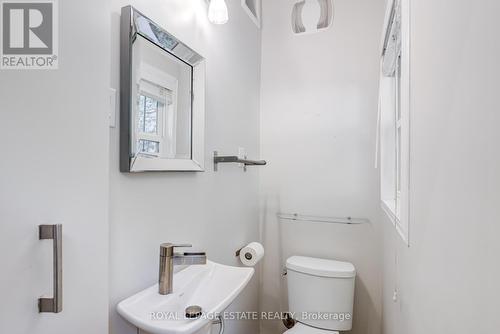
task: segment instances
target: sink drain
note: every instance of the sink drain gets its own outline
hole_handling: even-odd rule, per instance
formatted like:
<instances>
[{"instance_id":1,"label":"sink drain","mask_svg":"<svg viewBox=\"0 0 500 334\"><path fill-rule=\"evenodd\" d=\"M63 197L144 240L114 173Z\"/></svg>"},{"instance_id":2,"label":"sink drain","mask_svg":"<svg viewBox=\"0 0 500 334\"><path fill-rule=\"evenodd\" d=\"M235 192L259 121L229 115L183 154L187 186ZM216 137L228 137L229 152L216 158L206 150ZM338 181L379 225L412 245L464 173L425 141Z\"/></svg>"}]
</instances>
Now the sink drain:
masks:
<instances>
[{"instance_id":1,"label":"sink drain","mask_svg":"<svg viewBox=\"0 0 500 334\"><path fill-rule=\"evenodd\" d=\"M191 305L193 306L188 306L185 310L185 314L186 318L190 319L194 319L198 318L202 316L202 309L201 307L196 305Z\"/></svg>"}]
</instances>

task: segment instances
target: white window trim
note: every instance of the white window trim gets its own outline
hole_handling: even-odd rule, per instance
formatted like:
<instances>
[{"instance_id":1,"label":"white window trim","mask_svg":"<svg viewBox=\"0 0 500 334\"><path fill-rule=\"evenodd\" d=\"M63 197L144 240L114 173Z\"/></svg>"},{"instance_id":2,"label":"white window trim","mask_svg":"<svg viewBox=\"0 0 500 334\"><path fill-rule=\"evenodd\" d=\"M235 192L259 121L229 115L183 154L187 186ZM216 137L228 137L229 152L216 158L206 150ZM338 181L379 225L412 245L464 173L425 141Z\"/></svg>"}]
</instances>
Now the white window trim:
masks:
<instances>
[{"instance_id":1,"label":"white window trim","mask_svg":"<svg viewBox=\"0 0 500 334\"><path fill-rule=\"evenodd\" d=\"M401 10L401 109L401 117L400 121L401 131L401 175L400 179L401 185L401 189L399 201L399 215L396 205L396 193L394 200L387 200L381 193L381 205L383 210L396 229L404 242L409 246L410 242L410 176L411 156L410 151L411 147L410 136L411 124L410 101L410 0L400 0ZM394 0L388 2L385 24L384 41L389 26L389 22L394 4Z\"/></svg>"},{"instance_id":2,"label":"white window trim","mask_svg":"<svg viewBox=\"0 0 500 334\"><path fill-rule=\"evenodd\" d=\"M177 108L178 84L178 79L144 62L141 62L138 72L137 84L138 88L138 94L143 94L159 100L163 100L163 108L158 110L158 133L154 135L143 133L136 133L134 140L133 145L137 145L137 141L141 139L150 140L160 142L160 151L158 156L164 158L166 157L171 158L175 157L176 139ZM167 139L167 123L168 119L167 114L169 108L167 99L154 92L141 88L141 82L143 80L152 84L157 85L170 91L172 99L172 110L173 116L171 121L174 126L171 130L171 136ZM165 146L168 141L169 145L169 150ZM133 149L137 152L137 146ZM136 122L135 116L133 121Z\"/></svg>"}]
</instances>

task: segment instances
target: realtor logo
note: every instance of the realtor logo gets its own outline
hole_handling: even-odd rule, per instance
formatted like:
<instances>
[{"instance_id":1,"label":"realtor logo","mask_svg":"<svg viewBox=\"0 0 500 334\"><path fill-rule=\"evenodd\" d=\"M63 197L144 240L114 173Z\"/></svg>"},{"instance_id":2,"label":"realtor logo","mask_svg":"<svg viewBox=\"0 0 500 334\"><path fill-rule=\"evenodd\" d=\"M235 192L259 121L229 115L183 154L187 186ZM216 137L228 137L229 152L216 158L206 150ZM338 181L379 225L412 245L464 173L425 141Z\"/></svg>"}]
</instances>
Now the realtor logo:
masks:
<instances>
[{"instance_id":1,"label":"realtor logo","mask_svg":"<svg viewBox=\"0 0 500 334\"><path fill-rule=\"evenodd\" d=\"M16 1L2 1L1 5L1 57L0 69L57 69L58 65L58 29L57 4L56 0L24 2Z\"/></svg>"}]
</instances>

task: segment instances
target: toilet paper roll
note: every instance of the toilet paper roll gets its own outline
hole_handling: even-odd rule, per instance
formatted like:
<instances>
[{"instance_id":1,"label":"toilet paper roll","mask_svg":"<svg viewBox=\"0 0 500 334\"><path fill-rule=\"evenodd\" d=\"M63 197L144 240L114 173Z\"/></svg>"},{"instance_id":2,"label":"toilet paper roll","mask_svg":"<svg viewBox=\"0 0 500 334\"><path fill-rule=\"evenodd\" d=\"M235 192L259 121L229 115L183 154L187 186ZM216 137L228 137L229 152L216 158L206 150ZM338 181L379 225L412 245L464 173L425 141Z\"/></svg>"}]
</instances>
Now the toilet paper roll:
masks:
<instances>
[{"instance_id":1,"label":"toilet paper roll","mask_svg":"<svg viewBox=\"0 0 500 334\"><path fill-rule=\"evenodd\" d=\"M260 243L256 242L252 242L246 246L241 249L240 254L240 259L242 263L246 266L253 266L257 264L262 258L264 255L264 248Z\"/></svg>"}]
</instances>

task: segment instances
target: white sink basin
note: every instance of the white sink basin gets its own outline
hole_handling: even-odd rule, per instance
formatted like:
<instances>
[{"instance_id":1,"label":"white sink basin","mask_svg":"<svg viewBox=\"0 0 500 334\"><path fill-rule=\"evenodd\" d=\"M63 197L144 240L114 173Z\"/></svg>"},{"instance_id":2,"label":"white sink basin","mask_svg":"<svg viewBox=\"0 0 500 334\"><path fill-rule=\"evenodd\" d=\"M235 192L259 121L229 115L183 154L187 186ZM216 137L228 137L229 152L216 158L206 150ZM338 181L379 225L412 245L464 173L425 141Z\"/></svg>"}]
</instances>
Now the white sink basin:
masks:
<instances>
[{"instance_id":1,"label":"white sink basin","mask_svg":"<svg viewBox=\"0 0 500 334\"><path fill-rule=\"evenodd\" d=\"M174 293L167 295L159 295L158 290L158 284L146 289L126 299L118 304L117 309L121 316L141 330L154 334L193 334L208 326L214 319L216 314L225 310L246 286L254 273L254 269L228 266L208 261L206 265L192 265L181 271L174 273L173 288ZM195 305L202 307L203 316L197 319L185 319L185 308Z\"/></svg>"}]
</instances>

